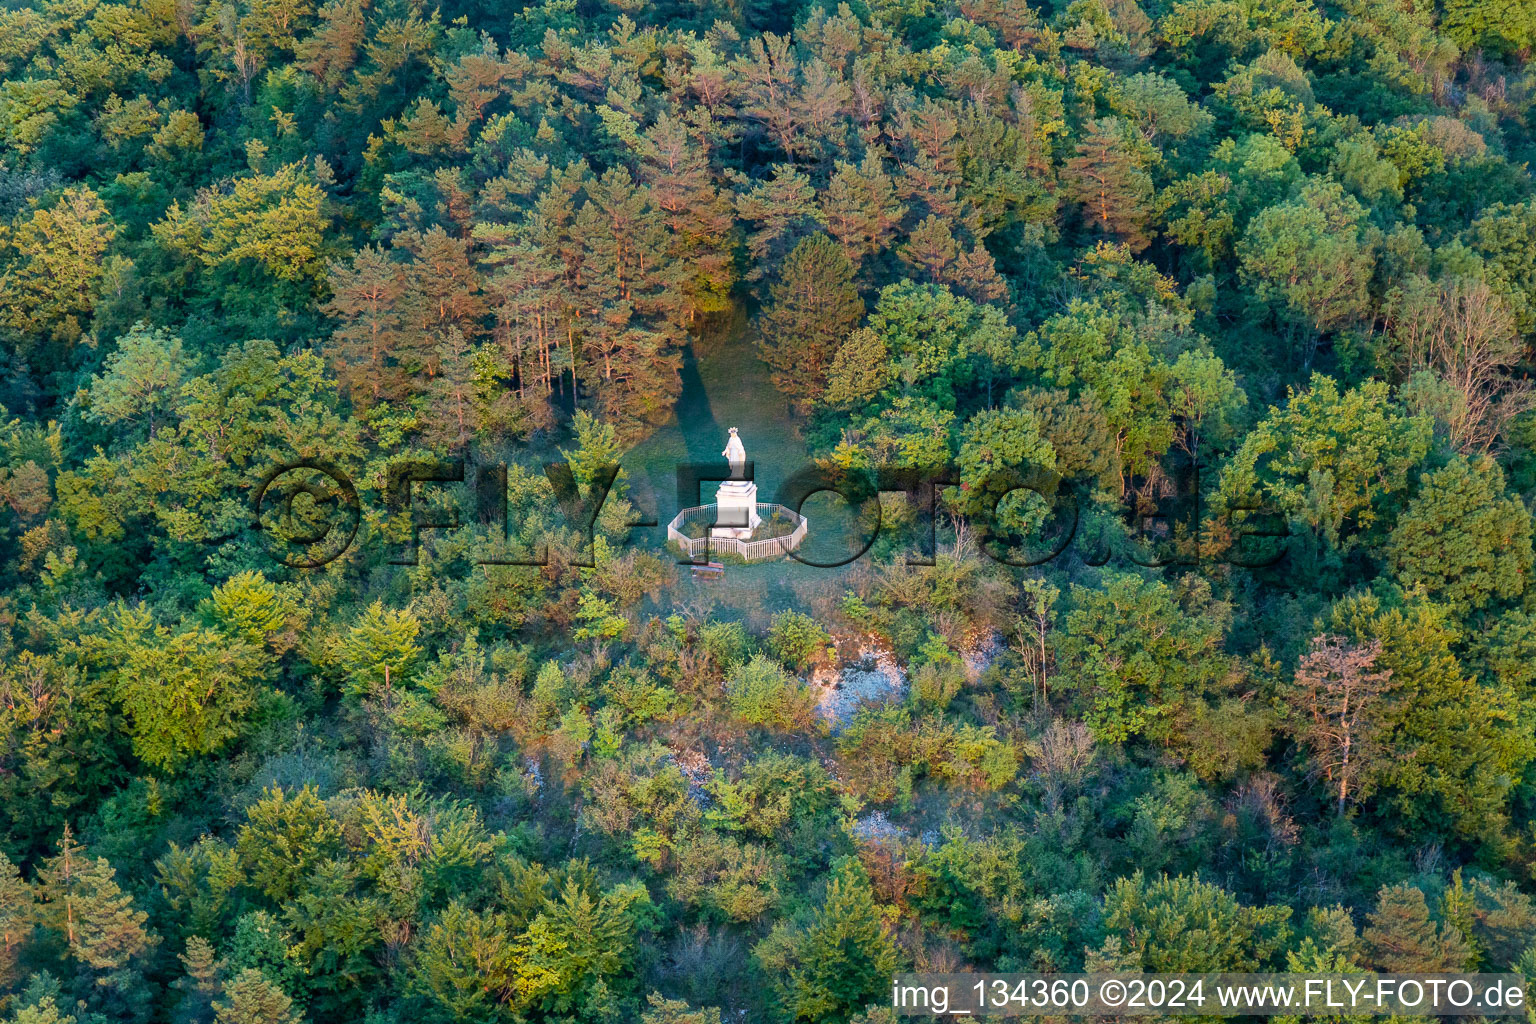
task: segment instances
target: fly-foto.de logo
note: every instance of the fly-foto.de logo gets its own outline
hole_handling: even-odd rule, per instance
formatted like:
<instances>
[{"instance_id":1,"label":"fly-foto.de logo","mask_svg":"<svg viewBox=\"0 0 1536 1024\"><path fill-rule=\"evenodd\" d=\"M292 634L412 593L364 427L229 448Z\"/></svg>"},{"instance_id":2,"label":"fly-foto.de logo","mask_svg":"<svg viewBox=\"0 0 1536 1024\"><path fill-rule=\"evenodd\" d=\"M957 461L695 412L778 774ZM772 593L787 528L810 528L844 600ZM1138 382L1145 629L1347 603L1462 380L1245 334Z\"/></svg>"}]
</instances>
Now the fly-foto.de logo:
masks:
<instances>
[{"instance_id":1,"label":"fly-foto.de logo","mask_svg":"<svg viewBox=\"0 0 1536 1024\"><path fill-rule=\"evenodd\" d=\"M1203 498L1199 465L1192 462L1166 482L1155 499L1136 494L1116 511L1087 484L1044 470L1005 469L963 482L956 467L881 466L843 472L812 463L785 477L762 508L788 509L791 521L806 521L806 505L819 494L848 513L806 522L815 544L801 546L789 531L760 544L772 555L822 569L846 566L868 553L882 533L900 524L907 565L933 564L939 525L946 516L973 533L987 558L1019 568L1042 565L1072 553L1092 566L1118 559L1149 567L1217 561L1248 569L1271 568L1287 556L1290 532L1285 516L1257 501L1225 501L1214 511ZM537 567L550 564L549 537L532 536L509 506L507 463L472 464L459 459L391 464L376 499L390 529L388 563L418 565L424 531L455 531L477 523L496 549L474 557L476 564ZM252 490L252 523L274 560L296 569L320 568L346 553L358 540L365 505L353 477L331 462L300 460L273 467ZM741 527L726 505L706 502L708 485L756 484L754 463L721 461L679 463L675 469L675 508L644 510L625 523L630 541L662 540L663 512L674 517L701 510L714 516L696 527L705 544L683 544L680 565L706 564ZM570 463L546 462L541 469L561 525L578 539L579 549L567 552L566 564L589 565L598 520L622 471L617 463L581 466L581 479Z\"/></svg>"}]
</instances>

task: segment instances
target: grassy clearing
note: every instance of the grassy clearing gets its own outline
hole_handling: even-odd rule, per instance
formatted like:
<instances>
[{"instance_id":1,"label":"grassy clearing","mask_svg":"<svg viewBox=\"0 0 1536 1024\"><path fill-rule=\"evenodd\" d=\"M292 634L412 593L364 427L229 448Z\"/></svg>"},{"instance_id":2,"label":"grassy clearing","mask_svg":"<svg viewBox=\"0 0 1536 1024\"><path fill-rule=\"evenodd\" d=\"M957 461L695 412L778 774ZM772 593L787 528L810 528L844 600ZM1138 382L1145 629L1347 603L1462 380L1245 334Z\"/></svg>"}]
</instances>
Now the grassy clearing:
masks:
<instances>
[{"instance_id":1,"label":"grassy clearing","mask_svg":"<svg viewBox=\"0 0 1536 1024\"><path fill-rule=\"evenodd\" d=\"M634 542L664 546L665 524L684 506L714 501L714 485L704 484L702 497L680 506L676 492L676 468L682 461L719 461L731 426L737 427L752 463L761 501L771 501L784 479L811 462L796 419L787 401L772 385L767 366L756 355L752 332L741 312L736 317L698 338L685 354L682 391L674 422L659 429L627 453L622 461L636 505L662 525L635 530ZM704 580L682 574L677 586L663 596L661 605L730 617L732 612L756 626L764 625L775 611L828 601L845 590L847 577L858 565L834 569L809 566L788 558L779 561L729 566L723 578ZM805 558L833 562L838 552L857 550L858 543L841 538L857 536L846 507L837 496L815 495L802 508L811 523Z\"/></svg>"}]
</instances>

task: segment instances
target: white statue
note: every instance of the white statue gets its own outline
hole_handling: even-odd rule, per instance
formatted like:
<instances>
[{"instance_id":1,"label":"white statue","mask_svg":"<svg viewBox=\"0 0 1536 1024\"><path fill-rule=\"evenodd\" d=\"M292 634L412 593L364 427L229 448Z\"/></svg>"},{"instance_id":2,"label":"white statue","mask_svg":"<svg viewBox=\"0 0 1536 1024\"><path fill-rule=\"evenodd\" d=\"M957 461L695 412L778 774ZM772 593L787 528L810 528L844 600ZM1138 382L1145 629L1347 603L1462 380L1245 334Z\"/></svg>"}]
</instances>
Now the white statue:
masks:
<instances>
[{"instance_id":1,"label":"white statue","mask_svg":"<svg viewBox=\"0 0 1536 1024\"><path fill-rule=\"evenodd\" d=\"M746 457L744 446L739 437L738 428L732 426L729 430L729 439L727 445L722 454L731 464L733 473L739 472L739 467L745 463Z\"/></svg>"},{"instance_id":2,"label":"white statue","mask_svg":"<svg viewBox=\"0 0 1536 1024\"><path fill-rule=\"evenodd\" d=\"M721 454L730 462L732 479L721 484L716 495L716 525L712 531L714 535L747 539L761 522L757 507L757 490L755 482L745 479L746 453L736 427L730 427L727 446Z\"/></svg>"}]
</instances>

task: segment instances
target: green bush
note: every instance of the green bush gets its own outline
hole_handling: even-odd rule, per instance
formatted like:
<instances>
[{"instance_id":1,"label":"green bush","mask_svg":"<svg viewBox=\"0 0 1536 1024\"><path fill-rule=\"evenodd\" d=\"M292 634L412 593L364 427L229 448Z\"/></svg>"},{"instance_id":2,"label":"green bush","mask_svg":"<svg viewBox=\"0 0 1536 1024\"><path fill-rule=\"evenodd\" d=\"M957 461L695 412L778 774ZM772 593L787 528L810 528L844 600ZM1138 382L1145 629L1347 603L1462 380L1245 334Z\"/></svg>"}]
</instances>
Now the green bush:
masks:
<instances>
[{"instance_id":1,"label":"green bush","mask_svg":"<svg viewBox=\"0 0 1536 1024\"><path fill-rule=\"evenodd\" d=\"M734 714L746 723L782 730L805 727L813 720L814 702L807 690L803 687L779 665L759 654L736 672L727 684L728 701Z\"/></svg>"},{"instance_id":2,"label":"green bush","mask_svg":"<svg viewBox=\"0 0 1536 1024\"><path fill-rule=\"evenodd\" d=\"M830 635L816 620L805 614L793 611L786 611L774 616L768 639L769 648L777 659L786 666L798 672L821 660L836 657Z\"/></svg>"}]
</instances>

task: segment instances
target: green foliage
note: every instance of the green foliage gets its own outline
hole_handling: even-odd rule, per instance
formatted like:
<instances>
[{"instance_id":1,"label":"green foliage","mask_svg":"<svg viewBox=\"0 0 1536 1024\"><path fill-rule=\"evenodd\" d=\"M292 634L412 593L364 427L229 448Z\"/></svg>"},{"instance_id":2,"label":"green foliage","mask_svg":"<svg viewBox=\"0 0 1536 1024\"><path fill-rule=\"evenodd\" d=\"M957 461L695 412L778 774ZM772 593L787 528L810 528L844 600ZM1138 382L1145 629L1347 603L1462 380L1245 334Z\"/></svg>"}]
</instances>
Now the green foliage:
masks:
<instances>
[{"instance_id":1,"label":"green foliage","mask_svg":"<svg viewBox=\"0 0 1536 1024\"><path fill-rule=\"evenodd\" d=\"M297 1024L303 1017L293 1009L292 1000L255 968L247 968L225 985L222 999L214 1002L215 1024Z\"/></svg>"},{"instance_id":2,"label":"green foliage","mask_svg":"<svg viewBox=\"0 0 1536 1024\"><path fill-rule=\"evenodd\" d=\"M740 623L730 622L708 622L698 628L698 640L700 645L716 666L728 674L746 661L752 652L750 638Z\"/></svg>"},{"instance_id":3,"label":"green foliage","mask_svg":"<svg viewBox=\"0 0 1536 1024\"><path fill-rule=\"evenodd\" d=\"M0 981L7 1020L82 1024L503 1021L509 1024L716 1024L728 1020L894 1024L886 986L898 966L989 970L1536 970L1532 781L1536 630L1531 594L1536 221L1528 99L1535 5L1078 0L1042 12L1016 2L830 4L420 4L39 1L0 9ZM786 561L690 580L657 545L673 459L713 454L725 415L738 416L765 488L812 461L843 485L881 484L881 533L860 562L830 574ZM462 459L464 480L418 487L417 514L463 524L424 528L419 566L395 565L386 550L412 527L384 495L395 466ZM901 491L890 468L937 474L933 521ZM576 508L553 490L542 464L563 458L577 482ZM325 550L352 496L358 529L346 551ZM807 545L849 532L818 507ZM1049 564L1029 562L1057 531L1070 542ZM624 465L600 510L592 487Z\"/></svg>"},{"instance_id":4,"label":"green foliage","mask_svg":"<svg viewBox=\"0 0 1536 1024\"><path fill-rule=\"evenodd\" d=\"M1252 972L1268 967L1289 938L1289 906L1245 907L1220 888L1195 877L1162 877L1149 883L1140 872L1116 882L1105 898L1105 927L1123 937L1132 960L1142 970L1157 972Z\"/></svg>"},{"instance_id":5,"label":"green foliage","mask_svg":"<svg viewBox=\"0 0 1536 1024\"><path fill-rule=\"evenodd\" d=\"M387 687L405 686L422 652L417 640L420 630L420 621L407 609L385 609L382 603L376 601L365 610L354 625L339 639L336 652L337 662L344 674L346 692L353 696L377 695Z\"/></svg>"},{"instance_id":6,"label":"green foliage","mask_svg":"<svg viewBox=\"0 0 1536 1024\"><path fill-rule=\"evenodd\" d=\"M1059 673L1051 689L1072 691L1082 703L1085 719L1100 739L1116 742L1143 732L1166 738L1171 722L1184 706L1201 695L1231 688L1238 668L1222 648L1226 612L1197 584L1181 591L1139 575L1117 574L1106 579L1102 588L1073 587L1063 630L1057 637L1056 657Z\"/></svg>"},{"instance_id":7,"label":"green foliage","mask_svg":"<svg viewBox=\"0 0 1536 1024\"><path fill-rule=\"evenodd\" d=\"M154 624L147 607L121 609L99 657L111 666L115 697L123 709L136 756L157 767L173 772L195 756L215 753L241 734L242 719L253 709L264 664L262 652L243 640L232 640L221 633L193 628L178 633Z\"/></svg>"},{"instance_id":8,"label":"green foliage","mask_svg":"<svg viewBox=\"0 0 1536 1024\"><path fill-rule=\"evenodd\" d=\"M1391 673L1393 698L1385 719L1393 744L1382 782L1394 791L1390 806L1407 821L1432 822L1445 830L1470 835L1495 836L1502 826L1502 803L1513 778L1536 756L1536 750L1520 727L1520 699L1503 680L1478 681L1465 670L1454 651L1460 635L1448 608L1420 599L1400 607L1386 606L1374 596L1363 595L1340 601L1331 614L1333 628L1357 640L1382 644L1378 667Z\"/></svg>"},{"instance_id":9,"label":"green foliage","mask_svg":"<svg viewBox=\"0 0 1536 1024\"><path fill-rule=\"evenodd\" d=\"M291 796L281 789L268 791L246 810L247 822L240 828L235 846L242 869L252 885L275 901L285 900L293 895L315 867L338 852L342 832L312 788L306 787Z\"/></svg>"},{"instance_id":10,"label":"green foliage","mask_svg":"<svg viewBox=\"0 0 1536 1024\"><path fill-rule=\"evenodd\" d=\"M833 359L846 338L863 317L864 307L853 281L853 267L841 249L827 235L817 233L802 240L786 258L758 323L763 359L773 368L775 386L790 396L815 400L825 387L824 378Z\"/></svg>"},{"instance_id":11,"label":"green foliage","mask_svg":"<svg viewBox=\"0 0 1536 1024\"><path fill-rule=\"evenodd\" d=\"M1362 935L1371 963L1379 970L1391 972L1465 971L1470 953L1463 939L1452 926L1432 922L1423 892L1411 885L1383 886Z\"/></svg>"},{"instance_id":12,"label":"green foliage","mask_svg":"<svg viewBox=\"0 0 1536 1024\"><path fill-rule=\"evenodd\" d=\"M813 699L803 686L779 664L758 654L734 672L726 684L727 698L732 712L745 723L775 729L805 728L811 722L813 714Z\"/></svg>"},{"instance_id":13,"label":"green foliage","mask_svg":"<svg viewBox=\"0 0 1536 1024\"><path fill-rule=\"evenodd\" d=\"M811 616L795 611L785 611L774 616L768 636L768 648L780 662L792 670L799 672L834 655L830 634Z\"/></svg>"},{"instance_id":14,"label":"green foliage","mask_svg":"<svg viewBox=\"0 0 1536 1024\"><path fill-rule=\"evenodd\" d=\"M1237 247L1244 282L1253 289L1255 300L1275 311L1278 316L1307 330L1320 333L1335 330L1362 317L1368 308L1367 288L1374 266L1374 237L1365 224L1365 210L1336 183L1308 184L1294 201L1266 209L1255 216Z\"/></svg>"},{"instance_id":15,"label":"green foliage","mask_svg":"<svg viewBox=\"0 0 1536 1024\"><path fill-rule=\"evenodd\" d=\"M857 713L838 738L838 757L847 771L849 787L856 794L881 803L897 797L897 781L904 769L908 778L926 774L983 792L1001 790L1016 779L1020 753L1013 743L999 738L994 728L958 723L930 715L915 720L906 708L865 709Z\"/></svg>"},{"instance_id":16,"label":"green foliage","mask_svg":"<svg viewBox=\"0 0 1536 1024\"><path fill-rule=\"evenodd\" d=\"M107 425L138 424L141 420L147 433L154 434L157 417L163 418L173 407L190 369L190 362L183 353L181 340L158 330L146 330L141 323L118 342L117 348L106 360L106 374L92 379L87 417Z\"/></svg>"},{"instance_id":17,"label":"green foliage","mask_svg":"<svg viewBox=\"0 0 1536 1024\"><path fill-rule=\"evenodd\" d=\"M856 860L847 860L830 876L824 901L797 927L780 926L754 948L754 955L771 975L786 1012L792 1020L848 1021L852 1013L881 998L897 965L897 950L876 907L866 872Z\"/></svg>"},{"instance_id":18,"label":"green foliage","mask_svg":"<svg viewBox=\"0 0 1536 1024\"><path fill-rule=\"evenodd\" d=\"M1531 569L1531 514L1517 498L1504 496L1503 474L1491 459L1472 461L1457 456L1443 468L1427 474L1387 540L1386 553L1395 575L1405 586L1422 585L1428 595L1463 609L1480 609L1493 600L1517 598L1525 589Z\"/></svg>"},{"instance_id":19,"label":"green foliage","mask_svg":"<svg viewBox=\"0 0 1536 1024\"><path fill-rule=\"evenodd\" d=\"M408 980L410 990L429 999L437 1016L447 1020L495 1019L513 990L516 967L504 916L492 912L481 914L456 901L451 902L417 945Z\"/></svg>"},{"instance_id":20,"label":"green foliage","mask_svg":"<svg viewBox=\"0 0 1536 1024\"><path fill-rule=\"evenodd\" d=\"M44 341L77 342L88 327L109 268L102 259L113 241L116 229L109 212L96 193L85 186L65 189L52 204L40 205L1 238L10 251L9 270L0 280L0 295L5 313L0 316L0 324L23 339L19 347L23 352Z\"/></svg>"},{"instance_id":21,"label":"green foliage","mask_svg":"<svg viewBox=\"0 0 1536 1024\"><path fill-rule=\"evenodd\" d=\"M1217 506L1232 510L1263 501L1332 544L1348 550L1376 531L1392 497L1408 489L1410 474L1429 451L1431 425L1423 418L1405 416L1391 403L1386 385L1372 381L1342 392L1333 379L1314 374L1309 391L1292 393L1286 408L1273 408L1248 436L1223 472Z\"/></svg>"}]
</instances>

